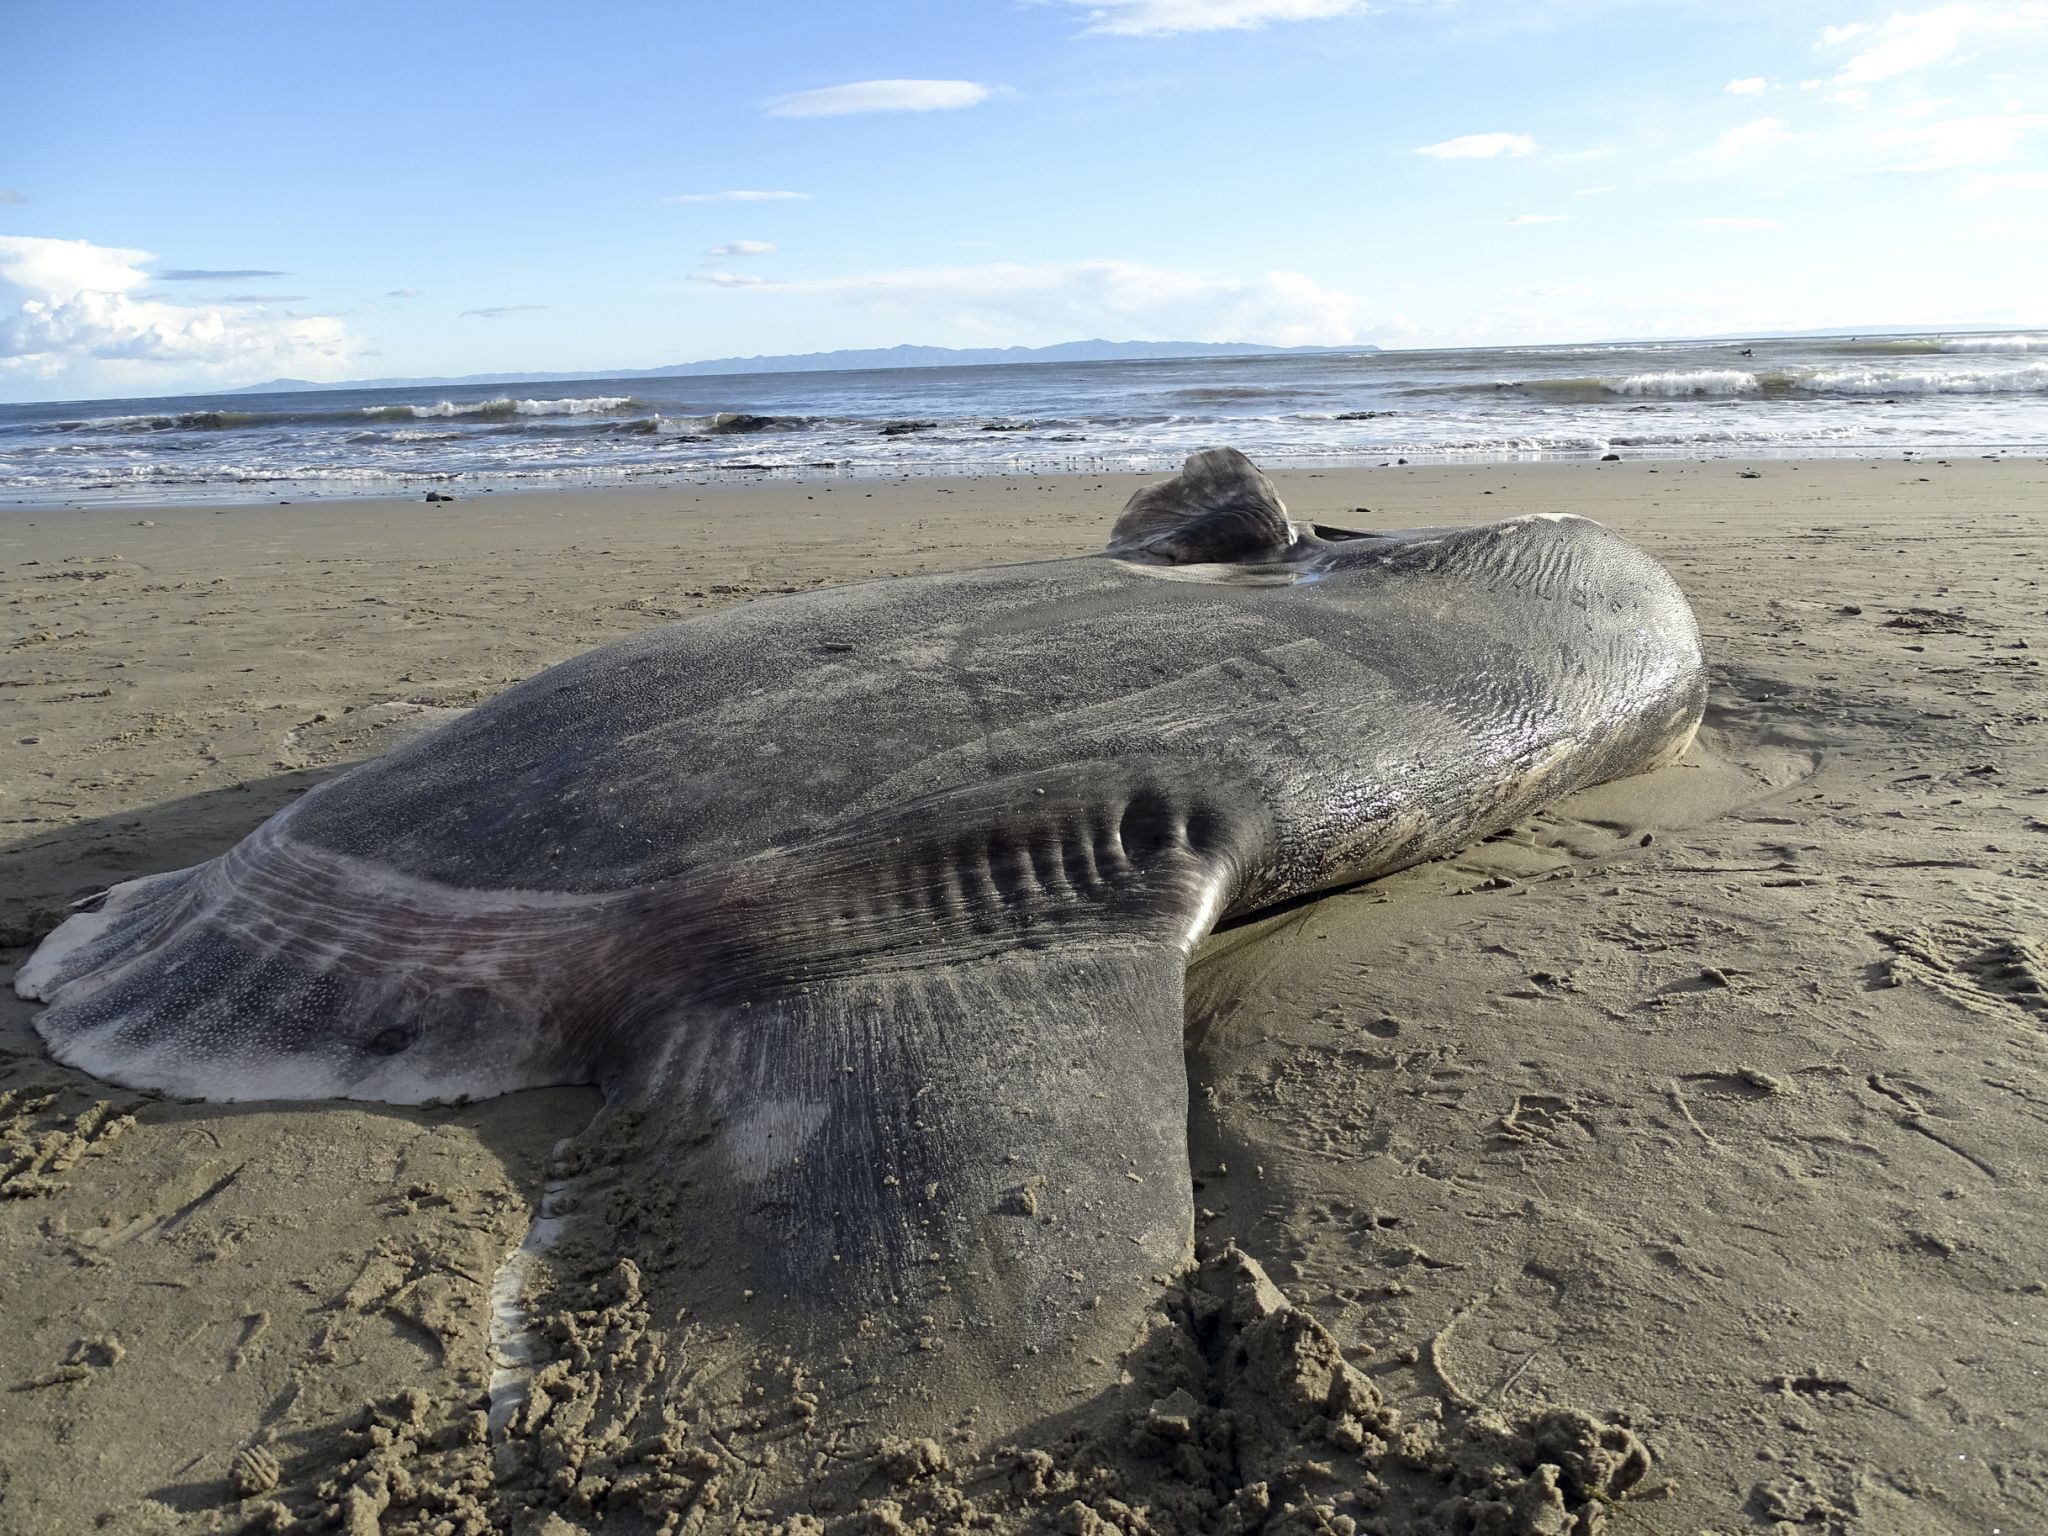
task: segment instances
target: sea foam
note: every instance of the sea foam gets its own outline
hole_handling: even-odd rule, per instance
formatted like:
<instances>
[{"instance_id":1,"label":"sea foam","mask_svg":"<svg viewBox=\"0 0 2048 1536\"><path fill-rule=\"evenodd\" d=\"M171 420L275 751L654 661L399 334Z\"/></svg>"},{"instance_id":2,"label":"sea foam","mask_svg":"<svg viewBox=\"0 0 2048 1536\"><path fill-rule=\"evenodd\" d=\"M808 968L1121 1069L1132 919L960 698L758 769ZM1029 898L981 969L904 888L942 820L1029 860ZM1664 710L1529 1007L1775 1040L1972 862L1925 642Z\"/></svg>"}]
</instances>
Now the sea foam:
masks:
<instances>
[{"instance_id":1,"label":"sea foam","mask_svg":"<svg viewBox=\"0 0 2048 1536\"><path fill-rule=\"evenodd\" d=\"M1986 335L1982 336L1960 336L1941 339L1939 346L1941 351L1960 353L2048 351L2048 336L2036 335Z\"/></svg>"},{"instance_id":2,"label":"sea foam","mask_svg":"<svg viewBox=\"0 0 2048 1536\"><path fill-rule=\"evenodd\" d=\"M1858 368L1818 369L1796 380L1800 392L1855 397L1910 395L1992 395L2048 393L2048 362L2018 366L1969 368L1957 367L1909 369Z\"/></svg>"},{"instance_id":3,"label":"sea foam","mask_svg":"<svg viewBox=\"0 0 2048 1536\"><path fill-rule=\"evenodd\" d=\"M547 399L515 399L508 397L482 401L460 403L443 400L430 405L369 406L363 408L362 415L381 420L440 419L463 417L504 420L520 416L591 415L611 413L638 403L630 395Z\"/></svg>"},{"instance_id":4,"label":"sea foam","mask_svg":"<svg viewBox=\"0 0 2048 1536\"><path fill-rule=\"evenodd\" d=\"M1603 383L1608 392L1625 397L1682 398L1696 396L1723 396L1730 397L1759 392L1761 386L1756 375L1745 371L1724 369L1701 369L1658 373L1642 373Z\"/></svg>"}]
</instances>

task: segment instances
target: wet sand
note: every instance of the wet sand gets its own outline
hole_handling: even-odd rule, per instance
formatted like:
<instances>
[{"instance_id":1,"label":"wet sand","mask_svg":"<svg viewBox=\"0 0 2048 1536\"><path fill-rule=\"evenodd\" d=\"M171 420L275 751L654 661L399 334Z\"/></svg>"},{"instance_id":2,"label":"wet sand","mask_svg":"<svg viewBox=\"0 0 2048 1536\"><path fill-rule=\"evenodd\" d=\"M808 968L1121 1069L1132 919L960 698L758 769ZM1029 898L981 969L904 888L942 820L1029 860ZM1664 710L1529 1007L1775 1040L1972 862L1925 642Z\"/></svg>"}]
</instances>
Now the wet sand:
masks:
<instances>
[{"instance_id":1,"label":"wet sand","mask_svg":"<svg viewBox=\"0 0 2048 1536\"><path fill-rule=\"evenodd\" d=\"M919 1411L961 1424L931 1455L837 1403L829 1371L813 1369L800 1426L676 1414L697 1441L623 1457L592 1394L687 1340L615 1284L554 1321L555 1346L574 1356L548 1465L495 1470L480 1434L493 1274L531 1221L552 1148L588 1121L596 1095L565 1088L448 1110L171 1104L96 1084L43 1058L24 1002L0 1006L0 1530L595 1531L770 1529L760 1469L819 1457L820 1520L854 1529L1253 1530L1292 1504L1298 1529L1376 1529L1363 1480L1526 1451L1533 1419L1560 1408L1638 1436L1655 1458L1621 1503L1547 1501L1531 1469L1511 1467L1491 1530L1546 1532L1562 1518L1643 1531L2015 1532L2048 1527L2048 995L2048 713L2040 667L2048 646L2048 464L1958 461L1733 462L1392 469L1276 475L1295 516L1379 528L1570 510L1602 519L1662 558L1694 600L1714 672L1707 728L1677 768L1584 794L1468 853L1220 935L1192 974L1188 1014L1201 1252L1241 1248L1385 1405L1377 1461L1353 1445L1243 1448L1254 1411L1235 1399L1230 1456L1167 1454L1179 1410L1130 1409L1149 1367L1048 1362L1044 1419L1004 1452L975 1430L971 1383ZM1095 550L1135 479L1082 477L644 488L458 500L9 513L1 517L0 963L12 968L78 892L211 856L338 767L573 653L663 622L819 584ZM1475 1472L1394 1529L1471 1529L1488 1483ZM1223 1395L1189 1406L1194 1437L1222 1434Z\"/></svg>"}]
</instances>

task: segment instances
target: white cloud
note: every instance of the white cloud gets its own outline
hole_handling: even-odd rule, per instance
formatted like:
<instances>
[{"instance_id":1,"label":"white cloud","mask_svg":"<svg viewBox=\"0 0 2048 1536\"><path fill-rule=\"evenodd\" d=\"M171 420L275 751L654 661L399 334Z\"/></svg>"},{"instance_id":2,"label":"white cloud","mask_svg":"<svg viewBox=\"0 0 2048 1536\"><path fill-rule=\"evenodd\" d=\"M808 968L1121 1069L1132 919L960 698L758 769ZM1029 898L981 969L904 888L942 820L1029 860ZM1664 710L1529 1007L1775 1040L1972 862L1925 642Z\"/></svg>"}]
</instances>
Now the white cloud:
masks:
<instances>
[{"instance_id":1,"label":"white cloud","mask_svg":"<svg viewBox=\"0 0 2048 1536\"><path fill-rule=\"evenodd\" d=\"M533 304L512 304L478 308L460 312L458 318L473 318L496 319L509 315L543 310L549 306Z\"/></svg>"},{"instance_id":2,"label":"white cloud","mask_svg":"<svg viewBox=\"0 0 2048 1536\"><path fill-rule=\"evenodd\" d=\"M813 194L783 190L731 190L717 192L680 194L663 198L664 202L679 204L738 202L766 202L800 200L810 200Z\"/></svg>"},{"instance_id":3,"label":"white cloud","mask_svg":"<svg viewBox=\"0 0 2048 1536\"><path fill-rule=\"evenodd\" d=\"M1841 88L1829 93L1828 99L1839 104L1851 106L1860 106L1867 101L1870 93L1866 88L1852 86Z\"/></svg>"},{"instance_id":4,"label":"white cloud","mask_svg":"<svg viewBox=\"0 0 2048 1536\"><path fill-rule=\"evenodd\" d=\"M88 293L125 293L153 280L139 268L155 258L150 253L136 249L100 247L86 241L10 236L0 238L0 279L45 301L63 302Z\"/></svg>"},{"instance_id":5,"label":"white cloud","mask_svg":"<svg viewBox=\"0 0 2048 1536\"><path fill-rule=\"evenodd\" d=\"M1575 190L1573 196L1586 197L1610 194L1620 189L1613 185L1602 185Z\"/></svg>"},{"instance_id":6,"label":"white cloud","mask_svg":"<svg viewBox=\"0 0 2048 1536\"><path fill-rule=\"evenodd\" d=\"M1276 270L1251 278L1226 277L1132 262L1099 260L1040 264L1006 263L896 270L842 278L796 281L740 281L753 293L819 297L860 307L887 318L892 328L931 334L1016 337L1022 330L1051 341L1098 335L1115 338L1261 342L1286 345L1345 344L1363 339L1372 329L1364 299L1321 286L1302 273ZM699 281L720 281L730 274L697 274Z\"/></svg>"},{"instance_id":7,"label":"white cloud","mask_svg":"<svg viewBox=\"0 0 2048 1536\"><path fill-rule=\"evenodd\" d=\"M1881 134L1877 140L1880 144L1914 146L1922 151L1919 157L1890 168L1901 171L1930 172L2010 159L2016 154L2021 136L2048 123L2048 113L2014 114L1957 119Z\"/></svg>"},{"instance_id":8,"label":"white cloud","mask_svg":"<svg viewBox=\"0 0 2048 1536\"><path fill-rule=\"evenodd\" d=\"M1822 33L1823 46L1834 46L1860 35L1871 35L1876 39L1850 59L1836 78L1841 83L1864 83L1882 80L1936 61L1954 49L1971 19L1973 7L1965 4L1953 4L1917 14L1895 14L1873 32L1861 27L1828 29Z\"/></svg>"},{"instance_id":9,"label":"white cloud","mask_svg":"<svg viewBox=\"0 0 2048 1536\"><path fill-rule=\"evenodd\" d=\"M2015 3L1970 3L1960 0L1925 11L1895 14L1873 28L1862 24L1825 28L1819 39L1822 48L1835 48L1854 39L1866 40L1860 51L1851 56L1834 80L1841 85L1867 85L1936 63L1952 54L1969 32L2005 32L2048 25L2048 5L2035 0L2019 0Z\"/></svg>"},{"instance_id":10,"label":"white cloud","mask_svg":"<svg viewBox=\"0 0 2048 1536\"><path fill-rule=\"evenodd\" d=\"M1716 144L1715 153L1725 156L1738 155L1757 149L1790 141L1803 136L1789 131L1781 119L1766 117L1723 131Z\"/></svg>"},{"instance_id":11,"label":"white cloud","mask_svg":"<svg viewBox=\"0 0 2048 1536\"><path fill-rule=\"evenodd\" d=\"M1538 146L1530 135L1518 133L1496 132L1462 136L1417 148L1414 154L1437 159L1489 159L1501 157L1522 157L1534 153Z\"/></svg>"},{"instance_id":12,"label":"white cloud","mask_svg":"<svg viewBox=\"0 0 2048 1536\"><path fill-rule=\"evenodd\" d=\"M1733 216L1704 217L1694 222L1703 227L1754 230L1778 230L1783 227L1779 222L1765 218Z\"/></svg>"},{"instance_id":13,"label":"white cloud","mask_svg":"<svg viewBox=\"0 0 2048 1536\"><path fill-rule=\"evenodd\" d=\"M1088 9L1089 17L1088 33L1151 36L1188 32L1259 29L1271 23L1323 19L1364 10L1362 0L1067 0Z\"/></svg>"},{"instance_id":14,"label":"white cloud","mask_svg":"<svg viewBox=\"0 0 2048 1536\"><path fill-rule=\"evenodd\" d=\"M1547 224L1569 221L1572 216L1548 214L1520 214L1504 222L1510 227Z\"/></svg>"},{"instance_id":15,"label":"white cloud","mask_svg":"<svg viewBox=\"0 0 2048 1536\"><path fill-rule=\"evenodd\" d=\"M154 275L155 281L181 281L208 282L224 280L255 279L291 276L288 272L272 269L228 269L180 268L164 270Z\"/></svg>"},{"instance_id":16,"label":"white cloud","mask_svg":"<svg viewBox=\"0 0 2048 1536\"><path fill-rule=\"evenodd\" d=\"M738 274L716 270L707 270L688 274L688 280L723 287L743 287L764 285L766 280L758 275Z\"/></svg>"},{"instance_id":17,"label":"white cloud","mask_svg":"<svg viewBox=\"0 0 2048 1536\"><path fill-rule=\"evenodd\" d=\"M161 388L287 373L334 378L361 346L338 317L281 314L226 301L177 303L141 291L151 279L141 268L155 258L143 250L99 246L87 241L0 235L0 374L23 375L77 389Z\"/></svg>"},{"instance_id":18,"label":"white cloud","mask_svg":"<svg viewBox=\"0 0 2048 1536\"><path fill-rule=\"evenodd\" d=\"M960 109L975 106L989 99L993 89L980 83L961 80L893 79L855 82L777 97L765 106L769 116L789 118L809 118L887 112L923 112Z\"/></svg>"},{"instance_id":19,"label":"white cloud","mask_svg":"<svg viewBox=\"0 0 2048 1536\"><path fill-rule=\"evenodd\" d=\"M1765 77L1747 77L1730 80L1723 88L1725 93L1737 95L1760 95L1767 89L1767 81Z\"/></svg>"},{"instance_id":20,"label":"white cloud","mask_svg":"<svg viewBox=\"0 0 2048 1536\"><path fill-rule=\"evenodd\" d=\"M423 290L407 287L387 291L385 296L389 298L408 299L420 296Z\"/></svg>"},{"instance_id":21,"label":"white cloud","mask_svg":"<svg viewBox=\"0 0 2048 1536\"><path fill-rule=\"evenodd\" d=\"M722 243L709 248L706 253L709 257L749 257L773 253L778 247L773 243L755 240L737 240Z\"/></svg>"},{"instance_id":22,"label":"white cloud","mask_svg":"<svg viewBox=\"0 0 2048 1536\"><path fill-rule=\"evenodd\" d=\"M1974 200L2011 192L2048 192L2048 172L2020 172L2014 173L1987 174L1972 176L1959 189L1957 195L1960 199Z\"/></svg>"}]
</instances>

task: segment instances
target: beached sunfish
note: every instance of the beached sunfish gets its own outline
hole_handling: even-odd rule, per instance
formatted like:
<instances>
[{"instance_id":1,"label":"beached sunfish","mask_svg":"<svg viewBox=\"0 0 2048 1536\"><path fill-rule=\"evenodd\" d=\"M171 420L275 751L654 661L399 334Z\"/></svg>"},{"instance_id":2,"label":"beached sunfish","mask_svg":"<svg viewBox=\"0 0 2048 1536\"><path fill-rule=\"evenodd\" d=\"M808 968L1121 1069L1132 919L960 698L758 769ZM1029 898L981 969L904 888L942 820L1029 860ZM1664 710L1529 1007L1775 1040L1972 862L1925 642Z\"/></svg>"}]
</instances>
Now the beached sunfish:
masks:
<instances>
[{"instance_id":1,"label":"beached sunfish","mask_svg":"<svg viewBox=\"0 0 2048 1536\"><path fill-rule=\"evenodd\" d=\"M1541 514L1459 528L1369 534L1290 521L1271 483L1234 449L1211 449L1129 500L1101 554L838 587L758 602L643 633L552 668L440 729L325 783L209 863L116 886L51 933L17 977L56 1058L119 1084L214 1100L340 1097L414 1103L554 1084L597 1084L618 1127L612 1200L584 1200L586 1219L633 1223L626 1247L737 1295L732 1269L793 1328L894 1299L941 1311L1002 1359L1071 1323L1083 1302L1127 1320L1192 1250L1182 989L1190 950L1219 923L1454 851L1572 790L1672 762L1698 727L1706 685L1695 620L1671 576L1623 539L1580 517Z\"/></svg>"}]
</instances>

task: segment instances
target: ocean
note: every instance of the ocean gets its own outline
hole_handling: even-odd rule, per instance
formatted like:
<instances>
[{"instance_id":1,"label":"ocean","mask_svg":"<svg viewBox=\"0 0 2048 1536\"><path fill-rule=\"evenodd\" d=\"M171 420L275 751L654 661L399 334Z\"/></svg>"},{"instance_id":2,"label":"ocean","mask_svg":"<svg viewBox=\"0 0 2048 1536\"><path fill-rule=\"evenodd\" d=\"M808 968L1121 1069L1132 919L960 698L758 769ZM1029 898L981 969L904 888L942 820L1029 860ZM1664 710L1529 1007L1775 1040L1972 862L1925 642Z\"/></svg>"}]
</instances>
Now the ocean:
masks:
<instances>
[{"instance_id":1,"label":"ocean","mask_svg":"<svg viewBox=\"0 0 2048 1536\"><path fill-rule=\"evenodd\" d=\"M1622 457L1659 459L1927 452L2048 453L2048 333L1659 343L1012 365L185 396L164 399L0 406L0 505L418 493L425 488L548 487L690 477L1166 470L1199 445L1233 444L1267 467Z\"/></svg>"}]
</instances>

